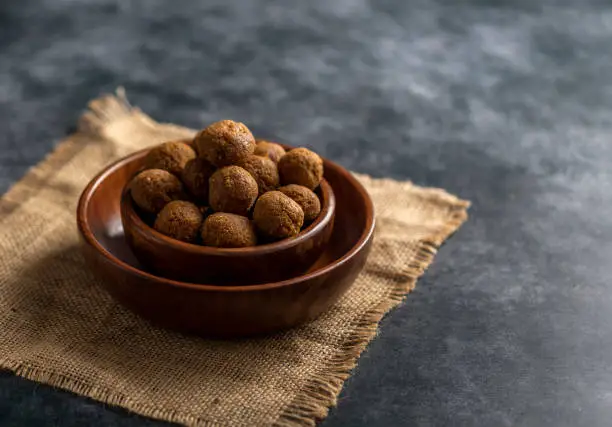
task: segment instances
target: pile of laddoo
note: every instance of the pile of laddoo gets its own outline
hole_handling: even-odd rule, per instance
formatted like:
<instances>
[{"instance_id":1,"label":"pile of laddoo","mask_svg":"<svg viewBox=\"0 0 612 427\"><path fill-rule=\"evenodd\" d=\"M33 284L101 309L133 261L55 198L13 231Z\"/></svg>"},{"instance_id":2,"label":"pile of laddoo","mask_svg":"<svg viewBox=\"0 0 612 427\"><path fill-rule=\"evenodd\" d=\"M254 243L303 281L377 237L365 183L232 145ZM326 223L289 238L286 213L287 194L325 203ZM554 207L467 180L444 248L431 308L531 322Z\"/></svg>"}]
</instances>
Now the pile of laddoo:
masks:
<instances>
[{"instance_id":1,"label":"pile of laddoo","mask_svg":"<svg viewBox=\"0 0 612 427\"><path fill-rule=\"evenodd\" d=\"M152 217L152 225L159 232L182 241L210 246L231 248L252 246L295 236L308 224L316 219L321 210L321 203L315 191L323 178L323 161L317 154L306 148L296 148L287 152L280 144L256 139L244 124L226 119L212 124L198 133L193 140L166 142L151 149L144 160L144 168L130 181L128 189L135 204L145 217Z\"/></svg>"}]
</instances>

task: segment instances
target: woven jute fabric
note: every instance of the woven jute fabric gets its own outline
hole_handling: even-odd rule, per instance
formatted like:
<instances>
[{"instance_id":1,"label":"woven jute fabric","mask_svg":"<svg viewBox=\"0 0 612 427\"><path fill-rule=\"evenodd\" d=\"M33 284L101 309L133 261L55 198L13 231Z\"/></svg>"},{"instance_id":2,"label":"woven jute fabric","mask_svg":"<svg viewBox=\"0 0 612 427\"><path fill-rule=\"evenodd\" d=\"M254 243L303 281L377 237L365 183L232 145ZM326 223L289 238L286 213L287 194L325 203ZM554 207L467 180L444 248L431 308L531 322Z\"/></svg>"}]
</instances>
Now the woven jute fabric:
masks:
<instances>
[{"instance_id":1,"label":"woven jute fabric","mask_svg":"<svg viewBox=\"0 0 612 427\"><path fill-rule=\"evenodd\" d=\"M167 140L193 136L194 130L157 122L129 105L121 93L92 101L77 131L3 196L0 203L0 366L28 379L45 383L147 416L183 424L207 426L310 426L327 415L362 350L376 334L378 322L388 310L400 303L432 261L437 247L467 219L468 203L440 189L423 188L404 182L357 175L374 200L377 224L373 246L366 267L346 295L325 314L305 326L263 338L227 341L190 337L153 327L115 302L106 294L80 254L75 218L76 201L87 182L105 165L138 149Z\"/></svg>"}]
</instances>

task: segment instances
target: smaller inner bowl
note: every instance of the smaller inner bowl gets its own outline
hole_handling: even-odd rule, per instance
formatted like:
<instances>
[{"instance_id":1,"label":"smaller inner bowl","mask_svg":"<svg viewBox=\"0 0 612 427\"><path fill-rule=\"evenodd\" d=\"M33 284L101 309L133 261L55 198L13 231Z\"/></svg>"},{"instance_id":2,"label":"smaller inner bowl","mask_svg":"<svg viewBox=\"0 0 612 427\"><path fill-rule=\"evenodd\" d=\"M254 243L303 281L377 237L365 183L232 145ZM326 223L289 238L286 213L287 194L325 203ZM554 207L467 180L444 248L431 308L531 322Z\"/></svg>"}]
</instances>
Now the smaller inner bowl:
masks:
<instances>
[{"instance_id":1,"label":"smaller inner bowl","mask_svg":"<svg viewBox=\"0 0 612 427\"><path fill-rule=\"evenodd\" d=\"M241 285L256 284L284 280L303 273L315 263L325 249L332 232L336 202L333 190L324 178L316 192L321 202L321 211L318 217L295 237L245 248L223 248L209 247L180 241L167 236L157 231L143 220L127 189L121 193L121 217L127 241L139 261L150 271L159 276L192 283L205 283L223 285ZM139 169L146 154L146 150L133 159L135 171Z\"/></svg>"}]
</instances>

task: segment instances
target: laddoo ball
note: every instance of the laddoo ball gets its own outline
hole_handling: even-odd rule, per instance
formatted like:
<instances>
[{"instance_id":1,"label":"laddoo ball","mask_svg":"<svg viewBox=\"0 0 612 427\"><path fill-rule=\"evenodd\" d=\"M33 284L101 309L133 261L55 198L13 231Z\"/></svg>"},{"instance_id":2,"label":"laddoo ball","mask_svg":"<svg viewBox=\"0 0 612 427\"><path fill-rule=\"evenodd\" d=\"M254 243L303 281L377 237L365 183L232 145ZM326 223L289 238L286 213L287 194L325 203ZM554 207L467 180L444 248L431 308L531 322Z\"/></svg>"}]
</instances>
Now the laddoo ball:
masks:
<instances>
[{"instance_id":1,"label":"laddoo ball","mask_svg":"<svg viewBox=\"0 0 612 427\"><path fill-rule=\"evenodd\" d=\"M194 140L199 156L204 158L217 167L222 167L239 163L243 161L250 155L254 153L255 147L255 140L249 129L242 123L229 120L223 120L212 124L197 134Z\"/></svg>"},{"instance_id":2,"label":"laddoo ball","mask_svg":"<svg viewBox=\"0 0 612 427\"><path fill-rule=\"evenodd\" d=\"M151 149L146 156L144 160L145 169L159 169L166 170L180 178L182 171L187 163L191 160L196 158L196 151L183 141L170 141L159 145Z\"/></svg>"},{"instance_id":3,"label":"laddoo ball","mask_svg":"<svg viewBox=\"0 0 612 427\"><path fill-rule=\"evenodd\" d=\"M181 178L186 188L196 199L207 202L208 201L209 187L209 179L215 170L214 166L204 159L200 158L194 158L187 162L181 174Z\"/></svg>"},{"instance_id":4,"label":"laddoo ball","mask_svg":"<svg viewBox=\"0 0 612 427\"><path fill-rule=\"evenodd\" d=\"M270 158L273 162L278 163L281 157L285 155L286 153L285 149L279 144L264 140L257 140L256 146L254 154L256 155Z\"/></svg>"},{"instance_id":5,"label":"laddoo ball","mask_svg":"<svg viewBox=\"0 0 612 427\"><path fill-rule=\"evenodd\" d=\"M252 223L247 217L229 213L215 213L207 217L204 223L201 234L203 244L208 246L228 248L233 248L253 246L257 244L257 237Z\"/></svg>"},{"instance_id":6,"label":"laddoo ball","mask_svg":"<svg viewBox=\"0 0 612 427\"><path fill-rule=\"evenodd\" d=\"M297 148L291 150L280 159L278 166L280 178L283 185L294 184L298 184L313 190L318 186L323 176L323 161L316 153L306 148Z\"/></svg>"},{"instance_id":7,"label":"laddoo ball","mask_svg":"<svg viewBox=\"0 0 612 427\"><path fill-rule=\"evenodd\" d=\"M277 166L273 161L266 157L251 155L239 165L251 174L257 183L259 192L259 195L275 189L279 186L279 176Z\"/></svg>"},{"instance_id":8,"label":"laddoo ball","mask_svg":"<svg viewBox=\"0 0 612 427\"><path fill-rule=\"evenodd\" d=\"M294 184L290 184L279 188L279 191L289 197L301 207L304 213L304 222L310 222L317 218L321 210L321 204L318 196L310 189L300 185Z\"/></svg>"},{"instance_id":9,"label":"laddoo ball","mask_svg":"<svg viewBox=\"0 0 612 427\"><path fill-rule=\"evenodd\" d=\"M269 238L276 239L281 239L291 237L297 235L302 227L304 222L304 213L299 205L288 196L279 191L271 191L260 196L255 205L253 213L253 220L258 231L263 235Z\"/></svg>"},{"instance_id":10,"label":"laddoo ball","mask_svg":"<svg viewBox=\"0 0 612 427\"><path fill-rule=\"evenodd\" d=\"M129 184L129 188L132 198L137 206L147 213L157 213L162 210L165 205L172 201L181 199L185 197L183 186L181 182L176 176L165 170L157 169L149 169L141 172L134 177Z\"/></svg>"},{"instance_id":11,"label":"laddoo ball","mask_svg":"<svg viewBox=\"0 0 612 427\"><path fill-rule=\"evenodd\" d=\"M209 181L209 204L212 209L217 212L224 212L247 216L250 209L258 196L258 187L257 183L250 173L238 166L228 166L215 171Z\"/></svg>"},{"instance_id":12,"label":"laddoo ball","mask_svg":"<svg viewBox=\"0 0 612 427\"><path fill-rule=\"evenodd\" d=\"M158 231L168 236L181 241L188 242L192 242L196 240L202 224L203 216L198 206L190 202L177 200L167 203L159 213L154 223L154 228Z\"/></svg>"}]
</instances>

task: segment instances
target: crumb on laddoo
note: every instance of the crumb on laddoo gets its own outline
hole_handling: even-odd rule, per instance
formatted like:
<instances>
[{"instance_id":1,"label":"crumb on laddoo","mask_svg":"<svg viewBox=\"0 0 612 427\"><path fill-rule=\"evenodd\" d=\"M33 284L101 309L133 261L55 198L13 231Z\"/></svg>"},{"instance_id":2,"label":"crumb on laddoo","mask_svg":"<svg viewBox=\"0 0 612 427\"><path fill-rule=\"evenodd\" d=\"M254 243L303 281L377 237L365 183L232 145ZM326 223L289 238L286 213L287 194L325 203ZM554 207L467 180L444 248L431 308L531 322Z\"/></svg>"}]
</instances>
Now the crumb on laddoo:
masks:
<instances>
[{"instance_id":1,"label":"crumb on laddoo","mask_svg":"<svg viewBox=\"0 0 612 427\"><path fill-rule=\"evenodd\" d=\"M265 236L270 238L279 239L290 237L297 235L302 227L304 222L304 213L299 205L289 197L279 191L271 191L260 196L255 205L253 213L253 219L257 230Z\"/></svg>"},{"instance_id":2,"label":"crumb on laddoo","mask_svg":"<svg viewBox=\"0 0 612 427\"><path fill-rule=\"evenodd\" d=\"M320 156L308 149L303 147L291 150L280 159L278 166L280 178L283 185L294 184L301 185L313 190L318 186L323 176L323 162Z\"/></svg>"},{"instance_id":3,"label":"crumb on laddoo","mask_svg":"<svg viewBox=\"0 0 612 427\"><path fill-rule=\"evenodd\" d=\"M204 222L201 234L203 244L209 246L218 247L233 248L253 246L257 244L257 237L252 223L247 217L229 213L214 213L207 218Z\"/></svg>"},{"instance_id":4,"label":"crumb on laddoo","mask_svg":"<svg viewBox=\"0 0 612 427\"><path fill-rule=\"evenodd\" d=\"M179 177L187 162L196 158L196 151L183 141L170 141L161 144L151 149L147 154L144 160L145 169L163 169Z\"/></svg>"},{"instance_id":5,"label":"crumb on laddoo","mask_svg":"<svg viewBox=\"0 0 612 427\"><path fill-rule=\"evenodd\" d=\"M172 201L181 199L185 197L183 186L181 182L176 176L165 170L157 169L149 169L141 172L132 179L129 185L130 193L136 205L143 210L149 213L157 213L162 210L165 205Z\"/></svg>"},{"instance_id":6,"label":"crumb on laddoo","mask_svg":"<svg viewBox=\"0 0 612 427\"><path fill-rule=\"evenodd\" d=\"M310 189L300 185L294 184L290 184L279 188L279 191L291 198L294 201L301 207L304 213L304 222L312 222L319 214L321 210L321 204L318 196Z\"/></svg>"},{"instance_id":7,"label":"crumb on laddoo","mask_svg":"<svg viewBox=\"0 0 612 427\"><path fill-rule=\"evenodd\" d=\"M241 167L251 174L257 183L258 187L259 195L275 189L279 186L279 176L277 166L273 161L266 157L251 155L244 161L240 163Z\"/></svg>"},{"instance_id":8,"label":"crumb on laddoo","mask_svg":"<svg viewBox=\"0 0 612 427\"><path fill-rule=\"evenodd\" d=\"M255 147L255 140L249 129L242 123L229 120L223 120L212 124L197 134L194 140L199 155L207 160L216 167L222 167L239 163L244 160L250 155L254 153Z\"/></svg>"},{"instance_id":9,"label":"crumb on laddoo","mask_svg":"<svg viewBox=\"0 0 612 427\"><path fill-rule=\"evenodd\" d=\"M215 171L209 181L209 204L212 209L217 212L224 212L247 216L250 209L258 196L258 187L257 183L250 173L238 166L228 166Z\"/></svg>"},{"instance_id":10,"label":"crumb on laddoo","mask_svg":"<svg viewBox=\"0 0 612 427\"><path fill-rule=\"evenodd\" d=\"M158 231L172 238L186 242L192 242L196 240L202 224L203 216L200 208L191 202L178 200L167 203L159 213L154 223L154 228Z\"/></svg>"},{"instance_id":11,"label":"crumb on laddoo","mask_svg":"<svg viewBox=\"0 0 612 427\"><path fill-rule=\"evenodd\" d=\"M285 149L279 144L272 142L264 140L257 140L256 146L254 154L260 156L269 157L273 162L278 163L281 157L283 157L286 153Z\"/></svg>"}]
</instances>

